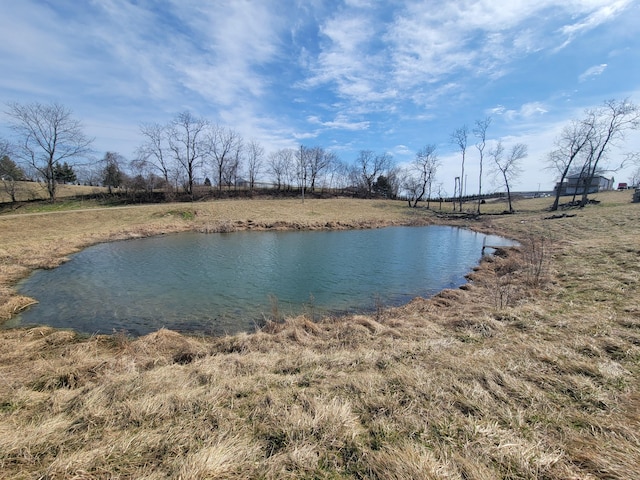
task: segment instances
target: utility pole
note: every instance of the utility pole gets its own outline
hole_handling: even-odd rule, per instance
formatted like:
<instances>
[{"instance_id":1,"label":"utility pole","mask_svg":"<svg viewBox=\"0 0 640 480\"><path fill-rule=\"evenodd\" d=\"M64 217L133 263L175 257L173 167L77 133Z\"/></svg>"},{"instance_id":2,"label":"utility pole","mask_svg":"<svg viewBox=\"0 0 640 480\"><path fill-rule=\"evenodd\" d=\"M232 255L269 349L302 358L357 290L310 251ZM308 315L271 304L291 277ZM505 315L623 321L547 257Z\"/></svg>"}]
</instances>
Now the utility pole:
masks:
<instances>
[{"instance_id":1,"label":"utility pole","mask_svg":"<svg viewBox=\"0 0 640 480\"><path fill-rule=\"evenodd\" d=\"M300 170L301 185L301 189L302 203L304 203L304 193L306 181L306 166L304 160L304 147L305 146L301 145L300 150L300 164L301 172Z\"/></svg>"},{"instance_id":2,"label":"utility pole","mask_svg":"<svg viewBox=\"0 0 640 480\"><path fill-rule=\"evenodd\" d=\"M460 182L460 177L455 177L454 182L453 206L453 210L455 213L456 209L456 203L457 193L459 192L460 188L459 184ZM462 208L460 201L460 212ZM461 193L460 196L461 198Z\"/></svg>"}]
</instances>

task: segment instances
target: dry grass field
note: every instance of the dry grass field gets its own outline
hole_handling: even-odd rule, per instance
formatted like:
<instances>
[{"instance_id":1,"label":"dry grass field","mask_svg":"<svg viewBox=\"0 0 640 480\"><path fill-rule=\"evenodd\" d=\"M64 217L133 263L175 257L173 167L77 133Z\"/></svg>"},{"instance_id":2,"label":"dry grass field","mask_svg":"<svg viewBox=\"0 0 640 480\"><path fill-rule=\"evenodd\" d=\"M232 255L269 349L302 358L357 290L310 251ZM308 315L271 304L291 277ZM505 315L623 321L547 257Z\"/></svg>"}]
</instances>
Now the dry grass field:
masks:
<instances>
[{"instance_id":1,"label":"dry grass field","mask_svg":"<svg viewBox=\"0 0 640 480\"><path fill-rule=\"evenodd\" d=\"M0 299L5 317L30 301L14 295L13 284L33 269L53 267L70 254L92 243L182 230L219 231L282 228L370 228L394 224L447 223L517 238L522 246L498 251L470 273L468 285L375 314L326 319L315 323L301 317L270 323L259 332L214 338L194 338L163 330L134 340L121 335L86 337L45 327L0 331L0 478L93 479L121 478L242 479L314 478L435 479L640 479L640 205L630 203L630 194L614 192L599 195L600 204L568 212L566 217L549 219L549 199L517 200L515 215L486 215L478 219L454 217L393 202L353 200L245 200L88 210L32 215L0 216ZM503 203L483 205L483 211L502 211Z\"/></svg>"},{"instance_id":2,"label":"dry grass field","mask_svg":"<svg viewBox=\"0 0 640 480\"><path fill-rule=\"evenodd\" d=\"M15 183L15 197L17 202L26 202L36 200L44 200L48 199L48 193L46 184L35 182L24 182L20 181ZM58 184L57 199L62 199L74 196L83 195L89 195L108 192L106 187ZM1 180L0 182L0 203L7 202L11 202L11 197Z\"/></svg>"}]
</instances>

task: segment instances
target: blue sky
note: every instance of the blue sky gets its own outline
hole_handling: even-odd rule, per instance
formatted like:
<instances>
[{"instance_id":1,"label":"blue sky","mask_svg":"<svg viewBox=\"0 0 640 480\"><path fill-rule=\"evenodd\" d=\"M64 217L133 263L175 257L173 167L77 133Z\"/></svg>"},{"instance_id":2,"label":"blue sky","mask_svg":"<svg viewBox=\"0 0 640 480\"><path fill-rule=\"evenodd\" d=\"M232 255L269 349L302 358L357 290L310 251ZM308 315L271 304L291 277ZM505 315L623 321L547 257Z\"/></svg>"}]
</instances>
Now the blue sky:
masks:
<instances>
[{"instance_id":1,"label":"blue sky","mask_svg":"<svg viewBox=\"0 0 640 480\"><path fill-rule=\"evenodd\" d=\"M352 162L362 149L391 153L397 165L410 161L425 144L436 144L442 164L437 178L451 194L455 176L460 174L460 159L449 139L454 129L492 115L488 139L501 139L506 147L520 141L529 144L529 155L514 188L522 190L552 189L555 173L545 169L546 154L553 148L553 139L567 122L610 98L640 102L640 2L629 0L479 0L421 1L329 0L0 0L0 32L0 102L58 102L71 109L93 138L97 157L114 150L130 160L143 140L139 132L140 123L165 123L184 110L238 131L245 140L258 140L268 152L287 147L320 146L336 152L343 161ZM470 147L466 167L469 192L477 190L477 151ZM612 153L612 164L626 151L640 151L640 133L634 131L621 151ZM611 174L619 181L626 181L632 168ZM1 116L0 136L8 137L7 117ZM483 179L484 190L499 188Z\"/></svg>"}]
</instances>

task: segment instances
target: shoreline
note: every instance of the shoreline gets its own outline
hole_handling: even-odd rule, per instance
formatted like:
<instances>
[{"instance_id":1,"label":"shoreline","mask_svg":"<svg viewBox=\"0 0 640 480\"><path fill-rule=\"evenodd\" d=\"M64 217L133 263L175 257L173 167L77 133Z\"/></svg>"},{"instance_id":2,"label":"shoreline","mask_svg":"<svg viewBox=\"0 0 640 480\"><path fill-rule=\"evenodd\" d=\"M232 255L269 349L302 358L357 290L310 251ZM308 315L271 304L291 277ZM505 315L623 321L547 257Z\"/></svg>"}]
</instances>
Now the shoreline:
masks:
<instances>
[{"instance_id":1,"label":"shoreline","mask_svg":"<svg viewBox=\"0 0 640 480\"><path fill-rule=\"evenodd\" d=\"M233 322L233 316L226 309L222 314L227 320L227 328L221 327L217 322L211 323L204 317L191 317L187 329L181 329L180 316L189 314L187 308L156 321L151 318L145 316L144 311L138 310L134 314L138 320L135 324L129 324L124 317L120 319L124 321L121 325L111 325L111 321L117 319L106 312L115 312L107 305L103 305L105 312L100 318L108 323L93 323L88 324L66 321L62 324L56 321L55 316L47 315L41 307L36 309L38 313L29 313L21 319L10 318L0 325L1 329L16 328L26 328L38 326L50 326L61 329L74 331L80 335L103 335L121 331L131 338L137 338L148 334L161 328L166 328L187 336L209 335L213 336L230 335L243 332L251 333L265 324L267 320L280 321L287 317L294 317L300 315L310 315L314 320L326 317L338 318L352 316L356 314L369 315L374 313L377 309L399 308L409 303L416 298L431 298L443 290L461 288L468 282L467 278L479 265L485 255L491 255L501 249L518 246L516 244L510 245L511 241L503 237L487 236L482 243L474 246L465 257L469 255L468 261L463 262L467 265L465 270L459 272L446 283L437 288L427 285L429 274L424 277L425 286L419 283L405 284L399 292L416 292L414 293L398 293L387 298L384 291L384 286L380 285L376 291L370 293L367 300L363 299L361 303L344 307L331 303L318 303L318 297L310 304L308 299L298 304L294 303L284 302L277 291L272 291L278 284L269 286L271 293L267 296L277 303L269 308L266 294L259 309L253 308L240 312L242 306L236 302L236 312L237 320ZM402 228L402 229L423 228L442 228L454 231L461 229L466 231L468 235L473 235L477 244L478 239L471 229L455 226L451 226L439 224L422 225L412 224L406 225L395 222L388 225L376 225L375 230ZM24 288L19 288L21 280L14 288L17 293L16 297L27 299L34 298L32 305L25 306L25 310L42 301L52 302L52 308L57 308L55 298L42 291L38 294L26 294ZM280 225L277 229L261 226L252 230L257 234L271 232L300 232L300 229L289 228L285 225ZM159 238L192 233L198 235L212 235L212 233L203 233L198 230L190 230L183 232L153 234L146 238ZM327 225L323 225L321 230L312 226L304 231L309 232L327 231L337 232L351 230L348 226L342 225L340 229L331 228ZM35 323L27 319L38 319L41 314L49 320L39 323ZM72 256L80 255L84 251L101 244L97 243L86 247ZM318 289L319 285L313 286L313 273L309 279L312 285L304 288ZM123 240L116 240L119 242L141 240L137 237ZM248 232L248 228L241 228L232 233ZM194 301L197 305L205 301L204 297ZM457 252L447 252L453 258L457 258ZM414 253L408 251L404 253L411 259ZM110 287L118 290L118 281ZM378 294L387 299L383 301L377 299ZM92 311L100 310L100 306L96 304ZM358 225L359 229L374 230ZM98 271L94 271L93 275L103 275ZM496 241L486 244L491 237ZM145 318L146 322L140 323L140 318ZM14 315L22 315L22 309ZM234 328L231 323L235 323L239 328ZM202 315L202 304L198 310ZM82 305L78 302L78 308L83 309ZM469 264L472 256L475 262ZM33 271L28 274L32 275L38 271ZM402 248L399 243L395 248ZM64 263L53 268L60 268ZM65 310L69 310L67 302ZM181 288L175 284L176 289ZM171 276L171 271L166 273ZM129 329L128 324L134 329ZM274 264L271 268L277 268ZM68 292L67 286L64 292ZM105 297L101 297L103 303ZM247 316L248 311L252 313ZM50 287L55 290L55 286Z\"/></svg>"},{"instance_id":2,"label":"shoreline","mask_svg":"<svg viewBox=\"0 0 640 480\"><path fill-rule=\"evenodd\" d=\"M324 222L315 222L306 217L300 221L292 221L277 219L262 221L236 217L211 219L211 210L229 203L260 204L260 199L238 200L233 199L188 204L180 203L154 204L33 213L0 215L0 227L4 222L17 221L36 216L49 220L56 216L69 216L85 218L94 214L117 214L121 210L136 212L147 210L151 212L151 217L132 227L124 228L117 226L108 228L100 233L73 237L69 243L63 232L61 237L65 239L50 250L51 254L25 262L27 267L20 265L14 273L0 267L0 300L5 299L0 305L0 326L25 309L37 303L36 299L20 295L15 290L18 283L36 270L55 268L69 260L69 256L97 244L136 239L190 231L201 233L229 233L245 231L306 231L372 229L394 226L419 226L438 225L462 228L488 235L498 235L517 242L523 242L522 233L495 223L491 220L505 216L499 211L478 216L471 214L455 214L447 211L421 208L409 209L400 201L389 201L338 199L308 200L306 205L295 199L278 200L266 199L265 203L293 204L302 209L309 207L313 214L313 204L348 202L353 203L393 204L396 211L391 218L383 219L372 217L364 219L337 220L332 218ZM3 252L0 247L0 260ZM465 287L465 282L458 288ZM9 262L15 259L9 257Z\"/></svg>"}]
</instances>

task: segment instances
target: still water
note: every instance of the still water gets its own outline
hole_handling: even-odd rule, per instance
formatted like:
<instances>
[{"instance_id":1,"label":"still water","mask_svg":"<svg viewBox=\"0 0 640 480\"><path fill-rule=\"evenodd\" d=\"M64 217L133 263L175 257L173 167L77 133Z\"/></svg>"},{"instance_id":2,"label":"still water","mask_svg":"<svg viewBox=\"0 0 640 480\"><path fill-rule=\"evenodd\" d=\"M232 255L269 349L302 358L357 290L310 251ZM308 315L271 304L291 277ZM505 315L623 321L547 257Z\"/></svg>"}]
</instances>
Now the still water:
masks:
<instances>
[{"instance_id":1,"label":"still water","mask_svg":"<svg viewBox=\"0 0 640 480\"><path fill-rule=\"evenodd\" d=\"M40 302L12 320L7 326L42 324L89 333L109 333L125 331L132 335L142 335L163 327L183 332L216 334L252 331L267 318L300 313L316 316L321 314L372 310L377 305L400 305L417 296L429 296L445 288L456 287L464 283L464 277L480 260L483 242L489 245L511 245L509 240L451 227L429 226L425 227L395 227L373 230L294 232L241 232L225 234L185 233L95 245L73 256L70 261L55 269L38 271L19 285L19 293L36 299Z\"/></svg>"}]
</instances>

